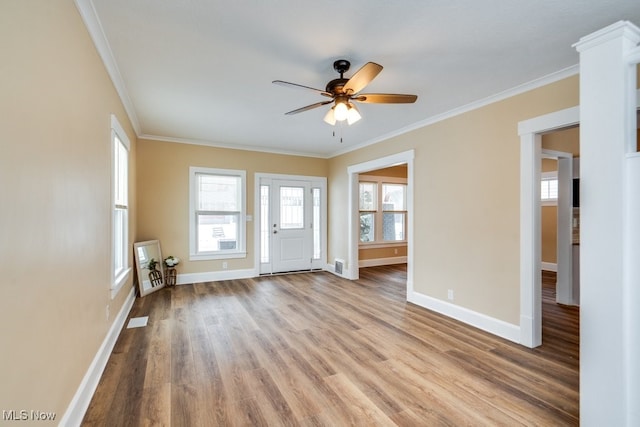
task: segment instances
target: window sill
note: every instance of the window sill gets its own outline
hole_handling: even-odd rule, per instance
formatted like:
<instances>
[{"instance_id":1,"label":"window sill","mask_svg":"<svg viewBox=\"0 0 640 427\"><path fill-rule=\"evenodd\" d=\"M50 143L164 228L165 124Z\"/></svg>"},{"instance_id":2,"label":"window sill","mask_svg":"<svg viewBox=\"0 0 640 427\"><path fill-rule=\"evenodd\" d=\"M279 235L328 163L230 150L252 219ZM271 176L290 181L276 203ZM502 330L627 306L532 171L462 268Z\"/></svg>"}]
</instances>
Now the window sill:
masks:
<instances>
[{"instance_id":1,"label":"window sill","mask_svg":"<svg viewBox=\"0 0 640 427\"><path fill-rule=\"evenodd\" d=\"M112 300L116 297L120 290L128 280L131 272L131 268L126 268L120 275L116 277L114 283L111 287L111 298Z\"/></svg>"},{"instance_id":2,"label":"window sill","mask_svg":"<svg viewBox=\"0 0 640 427\"><path fill-rule=\"evenodd\" d=\"M213 253L209 254L190 254L189 259L191 261L216 260L225 259L233 259L246 258L247 254L245 251L236 251L232 252L229 252L214 254Z\"/></svg>"},{"instance_id":3,"label":"window sill","mask_svg":"<svg viewBox=\"0 0 640 427\"><path fill-rule=\"evenodd\" d=\"M359 243L359 248L362 249L373 249L377 248L396 247L405 246L407 245L407 241L391 241L387 242L379 242L363 243Z\"/></svg>"}]
</instances>

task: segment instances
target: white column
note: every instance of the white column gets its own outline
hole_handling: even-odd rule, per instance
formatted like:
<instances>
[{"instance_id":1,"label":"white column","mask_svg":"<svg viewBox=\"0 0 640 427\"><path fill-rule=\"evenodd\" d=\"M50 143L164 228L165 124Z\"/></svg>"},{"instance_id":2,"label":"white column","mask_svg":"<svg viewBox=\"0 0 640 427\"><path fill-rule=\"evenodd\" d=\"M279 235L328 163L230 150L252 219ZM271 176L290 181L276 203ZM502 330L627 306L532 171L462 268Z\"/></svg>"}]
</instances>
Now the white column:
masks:
<instances>
[{"instance_id":1,"label":"white column","mask_svg":"<svg viewBox=\"0 0 640 427\"><path fill-rule=\"evenodd\" d=\"M629 325L630 318L625 298L630 287L639 285L630 283L627 262L629 217L626 213L628 178L626 162L631 145L632 107L631 97L635 100L635 68L628 64L626 57L640 41L640 29L627 22L619 22L581 39L576 45L580 58L580 84L581 220L581 325L580 348L581 359L580 374L581 423L586 426L614 425L619 426L640 425L634 415L633 384L637 379L631 378L629 329L638 325Z\"/></svg>"}]
</instances>

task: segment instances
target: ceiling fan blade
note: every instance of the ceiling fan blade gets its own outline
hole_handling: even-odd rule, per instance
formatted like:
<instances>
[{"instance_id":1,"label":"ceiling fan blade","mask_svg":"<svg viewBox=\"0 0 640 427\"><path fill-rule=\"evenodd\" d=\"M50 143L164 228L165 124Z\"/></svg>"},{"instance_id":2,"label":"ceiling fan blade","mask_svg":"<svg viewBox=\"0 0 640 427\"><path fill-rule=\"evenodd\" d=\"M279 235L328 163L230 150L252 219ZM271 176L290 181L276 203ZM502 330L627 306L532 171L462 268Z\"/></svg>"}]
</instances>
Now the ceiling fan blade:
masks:
<instances>
[{"instance_id":1,"label":"ceiling fan blade","mask_svg":"<svg viewBox=\"0 0 640 427\"><path fill-rule=\"evenodd\" d=\"M320 102L313 104L298 109L287 112L285 115L291 115L296 114L316 108L320 107L321 106L326 105L333 102L333 100L329 100L327 101Z\"/></svg>"},{"instance_id":2,"label":"ceiling fan blade","mask_svg":"<svg viewBox=\"0 0 640 427\"><path fill-rule=\"evenodd\" d=\"M417 95L401 94L361 94L351 99L363 103L414 103L417 99Z\"/></svg>"},{"instance_id":3,"label":"ceiling fan blade","mask_svg":"<svg viewBox=\"0 0 640 427\"><path fill-rule=\"evenodd\" d=\"M368 62L355 73L347 82L344 86L343 89L346 93L355 94L361 90L367 85L382 71L383 67L376 63Z\"/></svg>"},{"instance_id":4,"label":"ceiling fan blade","mask_svg":"<svg viewBox=\"0 0 640 427\"><path fill-rule=\"evenodd\" d=\"M272 83L283 86L288 87L296 88L300 88L314 91L324 96L330 97L334 96L330 93L323 90L318 89L302 85L284 81L278 80L274 80Z\"/></svg>"}]
</instances>

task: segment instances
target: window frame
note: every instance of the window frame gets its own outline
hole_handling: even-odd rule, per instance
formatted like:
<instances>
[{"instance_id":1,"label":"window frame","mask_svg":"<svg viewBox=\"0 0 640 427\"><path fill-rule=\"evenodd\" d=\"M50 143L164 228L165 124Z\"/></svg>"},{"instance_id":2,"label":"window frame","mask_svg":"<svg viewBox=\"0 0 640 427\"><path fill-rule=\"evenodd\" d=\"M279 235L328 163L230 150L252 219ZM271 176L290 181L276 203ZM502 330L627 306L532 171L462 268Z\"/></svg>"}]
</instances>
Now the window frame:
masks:
<instances>
[{"instance_id":1,"label":"window frame","mask_svg":"<svg viewBox=\"0 0 640 427\"><path fill-rule=\"evenodd\" d=\"M364 248L374 248L406 245L408 242L407 238L408 234L408 211L407 207L408 201L407 199L408 185L407 179L403 178L362 175L358 181L358 190L360 195L360 184L366 183L376 185L376 203L375 210L364 210L360 209L360 197L359 195L358 214L359 218L363 214L373 214L374 240L367 242L360 241L360 233L358 239L358 246ZM385 213L400 213L404 214L404 240L383 240L384 233L383 228L383 218ZM391 185L403 185L405 189L404 194L404 198L405 210L400 211L384 210L383 191L383 186L388 184Z\"/></svg>"},{"instance_id":2,"label":"window frame","mask_svg":"<svg viewBox=\"0 0 640 427\"><path fill-rule=\"evenodd\" d=\"M128 136L118 121L116 116L112 114L111 119L110 147L111 155L111 262L111 299L115 298L119 291L127 281L131 273L130 257L129 224L130 219L129 210L129 183L130 153L131 145ZM118 162L119 156L117 152L121 146L126 153L125 166ZM117 216L120 211L124 211L123 218L119 222ZM118 224L123 224L119 230ZM117 265L122 265L118 270ZM124 183L119 182L124 179Z\"/></svg>"},{"instance_id":3,"label":"window frame","mask_svg":"<svg viewBox=\"0 0 640 427\"><path fill-rule=\"evenodd\" d=\"M362 216L364 215L371 216L372 219L371 224L373 238L374 239L366 242L362 241L362 233L359 234L359 244L376 244L378 237L377 226L380 207L380 197L379 197L381 185L379 181L367 178L367 179L359 181L358 185L359 195L359 208L358 212L359 218L359 223L362 224ZM373 209L362 209L362 201L361 197L363 184L373 185L374 189L373 198Z\"/></svg>"},{"instance_id":4,"label":"window frame","mask_svg":"<svg viewBox=\"0 0 640 427\"><path fill-rule=\"evenodd\" d=\"M246 258L246 171L240 170L200 167L191 166L189 172L189 261ZM235 177L240 179L240 201L239 199L240 210L232 213L237 212L238 216L237 245L235 249L224 249L212 251L202 251L198 252L198 234L197 229L198 223L197 218L200 212L207 212L198 209L199 193L197 176L201 174L216 176L228 176Z\"/></svg>"},{"instance_id":5,"label":"window frame","mask_svg":"<svg viewBox=\"0 0 640 427\"><path fill-rule=\"evenodd\" d=\"M540 202L542 206L557 206L558 201L558 197L552 198L543 198L542 191L542 184L546 181L554 181L558 182L558 171L550 171L541 173L540 186L541 190L540 195Z\"/></svg>"}]
</instances>

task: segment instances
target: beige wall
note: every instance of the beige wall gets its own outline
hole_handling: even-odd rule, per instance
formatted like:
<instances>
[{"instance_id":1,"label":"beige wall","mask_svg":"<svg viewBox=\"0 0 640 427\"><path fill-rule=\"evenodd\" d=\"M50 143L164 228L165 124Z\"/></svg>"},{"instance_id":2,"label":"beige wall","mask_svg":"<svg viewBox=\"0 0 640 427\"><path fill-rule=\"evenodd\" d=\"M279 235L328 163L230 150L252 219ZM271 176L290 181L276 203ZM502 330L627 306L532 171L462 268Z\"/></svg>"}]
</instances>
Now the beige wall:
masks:
<instances>
[{"instance_id":1,"label":"beige wall","mask_svg":"<svg viewBox=\"0 0 640 427\"><path fill-rule=\"evenodd\" d=\"M358 253L359 259L360 261L367 260L381 259L401 257L407 257L407 244L403 245L400 245L389 247L363 248L359 248Z\"/></svg>"},{"instance_id":2,"label":"beige wall","mask_svg":"<svg viewBox=\"0 0 640 427\"><path fill-rule=\"evenodd\" d=\"M271 173L316 176L326 177L328 172L328 160L309 157L291 156L177 143L141 139L138 143L137 171L138 175L138 202L139 212L137 225L138 231L137 240L160 239L163 256L174 255L183 260L178 269L178 274L217 271L222 271L222 260L201 261L189 261L189 198L188 187L190 166L245 170L247 174L247 214L252 215L256 221L259 214L254 207L254 193L255 173ZM254 222L247 222L247 257L239 259L226 259L228 270L250 269L254 267L255 252L254 243Z\"/></svg>"},{"instance_id":3,"label":"beige wall","mask_svg":"<svg viewBox=\"0 0 640 427\"><path fill-rule=\"evenodd\" d=\"M575 126L573 127L554 131L542 136L542 148L557 151L570 153L575 157L580 157L579 132L579 126Z\"/></svg>"},{"instance_id":4,"label":"beige wall","mask_svg":"<svg viewBox=\"0 0 640 427\"><path fill-rule=\"evenodd\" d=\"M110 297L111 210L110 203L110 114L115 112L132 141L131 179L135 183L135 137L119 99L72 0L3 1L0 16L0 127L2 134L0 157L0 231L1 286L0 311L2 349L0 353L0 409L54 411L60 421L131 288L131 279L113 301ZM131 216L135 218L135 186L131 185ZM110 306L111 320L106 319L106 306ZM130 231L132 239L136 228L132 223Z\"/></svg>"},{"instance_id":5,"label":"beige wall","mask_svg":"<svg viewBox=\"0 0 640 427\"><path fill-rule=\"evenodd\" d=\"M414 174L414 210L414 289L420 293L446 301L447 289L455 290L456 304L513 324L519 324L519 137L517 133L517 122L578 104L578 77L574 76L563 80L411 132L371 146L331 159L329 180L330 216L329 261L336 257L347 259L347 239L348 227L346 215L334 206L346 203L348 195L348 178L345 170L349 166L411 149L415 149Z\"/></svg>"}]
</instances>

